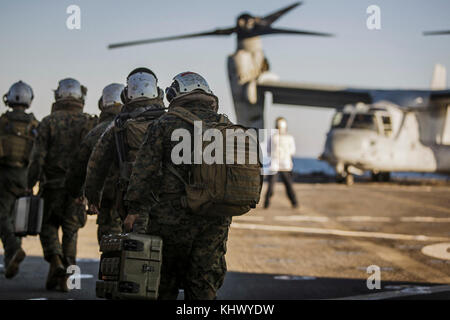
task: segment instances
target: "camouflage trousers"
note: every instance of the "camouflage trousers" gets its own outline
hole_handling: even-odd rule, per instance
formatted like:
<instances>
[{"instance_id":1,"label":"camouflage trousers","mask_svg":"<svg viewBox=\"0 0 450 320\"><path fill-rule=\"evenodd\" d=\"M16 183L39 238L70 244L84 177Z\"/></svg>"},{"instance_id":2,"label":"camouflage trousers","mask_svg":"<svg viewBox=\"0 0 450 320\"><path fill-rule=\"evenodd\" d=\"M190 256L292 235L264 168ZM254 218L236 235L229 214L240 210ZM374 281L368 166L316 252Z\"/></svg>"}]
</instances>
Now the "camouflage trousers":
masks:
<instances>
[{"instance_id":1,"label":"camouflage trousers","mask_svg":"<svg viewBox=\"0 0 450 320\"><path fill-rule=\"evenodd\" d=\"M59 255L66 265L76 264L77 240L78 230L86 224L86 213L84 204L77 204L73 198L69 196L65 189L44 189L43 195L44 201L44 214L42 227L40 237L45 259L50 262L52 255ZM62 229L62 241L61 243L58 234L59 227Z\"/></svg>"},{"instance_id":2,"label":"camouflage trousers","mask_svg":"<svg viewBox=\"0 0 450 320\"><path fill-rule=\"evenodd\" d=\"M97 237L99 245L101 240L104 235L114 234L118 234L122 232L122 221L114 205L114 200L103 200L102 200L97 219L98 228L97 231Z\"/></svg>"},{"instance_id":3,"label":"camouflage trousers","mask_svg":"<svg viewBox=\"0 0 450 320\"><path fill-rule=\"evenodd\" d=\"M16 198L22 194L26 187L26 168L17 168L0 166L0 236L4 249L4 264L7 265L9 261L17 250L21 247L21 238L14 235L13 216L13 210Z\"/></svg>"},{"instance_id":4,"label":"camouflage trousers","mask_svg":"<svg viewBox=\"0 0 450 320\"><path fill-rule=\"evenodd\" d=\"M159 300L173 300L177 298L179 289L183 288L185 300L215 300L218 289L222 286L227 270L225 256L230 220L226 218L219 218L209 219L197 216L193 216L186 213L185 209L178 207L172 203L166 203L152 209L147 229L148 234L160 236L163 240L163 249L160 288L159 289Z\"/></svg>"}]
</instances>

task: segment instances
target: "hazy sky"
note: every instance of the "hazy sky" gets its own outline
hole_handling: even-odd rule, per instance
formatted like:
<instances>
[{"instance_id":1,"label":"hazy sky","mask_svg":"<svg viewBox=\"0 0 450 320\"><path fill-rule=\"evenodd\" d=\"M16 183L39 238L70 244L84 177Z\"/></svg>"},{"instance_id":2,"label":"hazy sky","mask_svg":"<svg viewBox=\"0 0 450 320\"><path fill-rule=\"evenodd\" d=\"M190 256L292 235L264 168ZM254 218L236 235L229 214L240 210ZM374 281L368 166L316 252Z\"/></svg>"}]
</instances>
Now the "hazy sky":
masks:
<instances>
[{"instance_id":1,"label":"hazy sky","mask_svg":"<svg viewBox=\"0 0 450 320\"><path fill-rule=\"evenodd\" d=\"M235 36L213 37L178 41L112 50L106 49L109 43L208 30L235 25L236 16L245 10L257 15L265 15L295 1L287 0L274 1L240 0L214 1L209 0L171 1L137 0L127 1L87 0L81 1L19 0L9 1L1 0L0 17L0 94L5 93L13 82L23 80L33 87L35 97L31 109L39 119L48 114L58 80L67 77L75 78L88 87L86 112L98 114L97 103L103 87L112 82L124 82L128 73L137 66L151 67L157 74L163 89L171 83L171 78L180 71L191 70L203 74L221 101L221 111L235 118L226 73L226 56L235 50ZM336 38L318 38L284 35L267 36L263 38L264 49L272 69L282 80L363 87L400 88L429 88L434 63L450 67L450 36L422 37L422 30L450 29L450 1L446 0L339 0L309 0L279 20L274 26L336 33ZM320 154L333 111L277 105L266 111L266 123L270 128L275 117L282 115L286 117L297 142L297 156L316 156ZM366 8L373 3L381 8L381 30L370 31L366 26ZM66 7L76 3L81 9L81 30L69 30L66 26Z\"/></svg>"}]
</instances>

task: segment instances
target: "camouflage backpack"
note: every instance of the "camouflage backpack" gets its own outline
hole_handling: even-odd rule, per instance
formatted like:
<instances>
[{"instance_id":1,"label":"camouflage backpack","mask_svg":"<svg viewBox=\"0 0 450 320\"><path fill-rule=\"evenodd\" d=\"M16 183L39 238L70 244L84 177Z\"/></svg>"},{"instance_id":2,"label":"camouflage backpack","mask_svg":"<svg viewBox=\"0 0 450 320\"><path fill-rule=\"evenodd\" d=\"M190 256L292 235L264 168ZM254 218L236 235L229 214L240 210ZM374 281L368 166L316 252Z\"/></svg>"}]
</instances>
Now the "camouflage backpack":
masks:
<instances>
[{"instance_id":1,"label":"camouflage backpack","mask_svg":"<svg viewBox=\"0 0 450 320\"><path fill-rule=\"evenodd\" d=\"M38 123L33 114L10 112L8 112L0 118L0 163L10 166L17 167L23 167L28 166L29 158L35 137L37 133L36 130Z\"/></svg>"},{"instance_id":2,"label":"camouflage backpack","mask_svg":"<svg viewBox=\"0 0 450 320\"><path fill-rule=\"evenodd\" d=\"M218 122L212 122L206 123L198 117L184 108L180 107L175 107L168 112L195 126L194 121L202 121L203 131L214 129L219 130L223 138L223 157L218 158L222 161L215 161L209 164L202 159L201 163L190 165L189 178L187 182L170 163L166 167L185 184L186 195L184 201L194 214L209 216L237 216L245 214L259 202L263 178L261 174L261 163L259 157L259 147L257 135L249 133L246 127L232 124L223 114ZM203 141L202 150L202 155L209 142Z\"/></svg>"}]
</instances>

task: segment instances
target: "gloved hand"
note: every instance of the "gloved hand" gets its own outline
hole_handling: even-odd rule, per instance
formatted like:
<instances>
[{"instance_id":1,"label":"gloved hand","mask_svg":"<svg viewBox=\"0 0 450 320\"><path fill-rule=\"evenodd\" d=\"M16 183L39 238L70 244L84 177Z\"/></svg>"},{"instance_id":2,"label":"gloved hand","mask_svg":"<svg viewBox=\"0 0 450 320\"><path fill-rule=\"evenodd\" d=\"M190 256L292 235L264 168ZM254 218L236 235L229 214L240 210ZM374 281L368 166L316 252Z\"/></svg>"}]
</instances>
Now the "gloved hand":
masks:
<instances>
[{"instance_id":1,"label":"gloved hand","mask_svg":"<svg viewBox=\"0 0 450 320\"><path fill-rule=\"evenodd\" d=\"M125 219L124 222L124 228L126 232L130 232L133 231L133 227L135 223L137 218L138 218L138 214L128 214Z\"/></svg>"}]
</instances>

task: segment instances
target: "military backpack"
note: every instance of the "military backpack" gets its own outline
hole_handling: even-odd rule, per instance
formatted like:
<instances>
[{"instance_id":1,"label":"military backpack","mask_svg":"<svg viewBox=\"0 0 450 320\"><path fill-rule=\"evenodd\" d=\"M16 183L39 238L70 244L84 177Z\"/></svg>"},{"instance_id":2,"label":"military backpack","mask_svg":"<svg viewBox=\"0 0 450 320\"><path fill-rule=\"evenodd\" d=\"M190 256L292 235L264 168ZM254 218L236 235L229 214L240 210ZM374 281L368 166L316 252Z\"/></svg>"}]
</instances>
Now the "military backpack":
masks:
<instances>
[{"instance_id":1,"label":"military backpack","mask_svg":"<svg viewBox=\"0 0 450 320\"><path fill-rule=\"evenodd\" d=\"M185 108L179 107L173 107L168 113L176 116L195 126L195 121L201 121L203 130L214 129L220 132L222 139L222 156L215 157L217 161L208 164L203 158L201 162L190 164L189 179L185 180L171 164L166 164L167 168L185 184L186 197L181 199L194 214L212 216L238 216L246 213L256 206L259 201L263 180L261 173L261 164L259 156L259 145L256 130L252 131L243 126L232 124L223 114L218 122L206 123ZM202 155L209 143L202 140Z\"/></svg>"},{"instance_id":2,"label":"military backpack","mask_svg":"<svg viewBox=\"0 0 450 320\"><path fill-rule=\"evenodd\" d=\"M7 112L0 121L0 164L2 164L14 167L26 167L28 164L31 151L36 134L37 121L32 114L9 112Z\"/></svg>"},{"instance_id":3,"label":"military backpack","mask_svg":"<svg viewBox=\"0 0 450 320\"><path fill-rule=\"evenodd\" d=\"M164 108L158 108L156 109L152 106L138 108L132 112L126 113L121 113L117 115L114 121L114 128L113 128L116 150L119 166L119 178L118 187L122 195L118 196L116 206L119 211L119 215L124 218L126 215L125 209L123 205L123 197L127 190L128 185L133 165L138 151L143 140L149 124L164 113Z\"/></svg>"}]
</instances>

